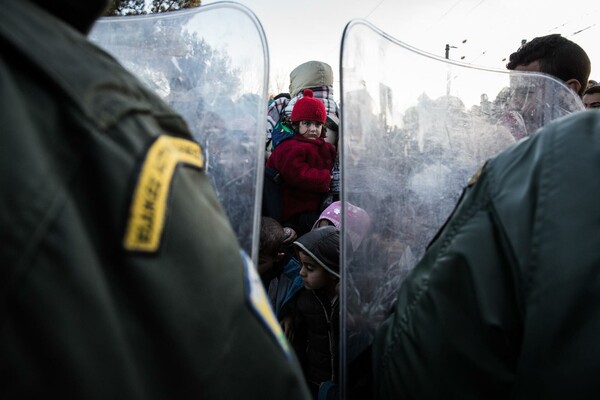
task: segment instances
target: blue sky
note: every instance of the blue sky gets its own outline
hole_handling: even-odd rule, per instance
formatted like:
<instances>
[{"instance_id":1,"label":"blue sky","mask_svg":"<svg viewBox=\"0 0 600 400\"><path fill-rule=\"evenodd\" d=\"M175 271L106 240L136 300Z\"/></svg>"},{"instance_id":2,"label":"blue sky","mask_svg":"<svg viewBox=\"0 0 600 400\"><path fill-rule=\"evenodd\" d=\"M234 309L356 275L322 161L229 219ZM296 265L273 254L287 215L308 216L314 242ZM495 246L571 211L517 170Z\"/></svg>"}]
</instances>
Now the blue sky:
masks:
<instances>
[{"instance_id":1,"label":"blue sky","mask_svg":"<svg viewBox=\"0 0 600 400\"><path fill-rule=\"evenodd\" d=\"M287 89L289 72L296 66L308 60L321 60L331 64L338 80L340 45L344 28L349 21L356 18L366 19L383 31L403 42L429 53L444 56L445 43L457 47L450 50L450 58L471 64L503 69L506 62L501 60L517 49L522 39L530 39L552 33L560 33L582 46L592 60L592 79L600 80L600 67L594 68L595 61L600 62L599 30L600 2L588 0L574 0L558 3L545 0L431 0L411 1L389 0L364 0L356 2L344 0L241 0L237 1L253 11L261 22L269 44L271 88L275 92ZM207 5L216 1L204 0L202 4Z\"/></svg>"}]
</instances>

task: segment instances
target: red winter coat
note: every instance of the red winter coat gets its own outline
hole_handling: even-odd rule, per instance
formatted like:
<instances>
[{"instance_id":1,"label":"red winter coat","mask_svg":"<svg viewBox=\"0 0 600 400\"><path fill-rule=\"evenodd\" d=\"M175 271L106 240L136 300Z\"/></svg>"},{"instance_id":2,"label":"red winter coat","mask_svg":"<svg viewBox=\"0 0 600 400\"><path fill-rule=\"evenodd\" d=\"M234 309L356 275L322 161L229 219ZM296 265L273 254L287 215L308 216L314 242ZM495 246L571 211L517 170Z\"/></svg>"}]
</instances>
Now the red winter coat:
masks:
<instances>
[{"instance_id":1,"label":"red winter coat","mask_svg":"<svg viewBox=\"0 0 600 400\"><path fill-rule=\"evenodd\" d=\"M293 215L303 212L318 212L324 195L329 191L331 179L331 172L333 165L336 151L334 146L320 138L314 140L306 139L297 133L296 135L278 145L267 161L266 166L275 168L280 173L283 183L283 211L282 220L286 221Z\"/></svg>"}]
</instances>

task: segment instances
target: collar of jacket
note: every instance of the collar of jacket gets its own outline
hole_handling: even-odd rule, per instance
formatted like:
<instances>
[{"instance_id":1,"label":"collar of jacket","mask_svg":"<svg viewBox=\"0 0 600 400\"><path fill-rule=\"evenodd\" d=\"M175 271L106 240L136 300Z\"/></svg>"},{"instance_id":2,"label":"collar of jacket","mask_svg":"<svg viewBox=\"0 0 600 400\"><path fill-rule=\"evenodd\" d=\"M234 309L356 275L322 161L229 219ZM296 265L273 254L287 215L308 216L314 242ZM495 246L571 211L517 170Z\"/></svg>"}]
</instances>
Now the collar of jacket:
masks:
<instances>
[{"instance_id":1,"label":"collar of jacket","mask_svg":"<svg viewBox=\"0 0 600 400\"><path fill-rule=\"evenodd\" d=\"M312 139L308 139L304 137L298 133L296 133L293 137L295 140L308 143L311 143L317 146L323 145L321 144L324 143L324 139L322 138Z\"/></svg>"}]
</instances>

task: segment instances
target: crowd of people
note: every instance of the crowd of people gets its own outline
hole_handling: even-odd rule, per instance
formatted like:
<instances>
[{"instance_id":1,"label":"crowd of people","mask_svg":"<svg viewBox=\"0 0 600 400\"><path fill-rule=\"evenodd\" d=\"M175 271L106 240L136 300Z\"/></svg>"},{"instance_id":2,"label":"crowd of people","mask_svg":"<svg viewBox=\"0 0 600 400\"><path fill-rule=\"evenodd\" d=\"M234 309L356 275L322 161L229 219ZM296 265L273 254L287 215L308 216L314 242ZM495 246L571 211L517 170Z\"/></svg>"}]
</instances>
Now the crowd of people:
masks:
<instances>
[{"instance_id":1,"label":"crowd of people","mask_svg":"<svg viewBox=\"0 0 600 400\"><path fill-rule=\"evenodd\" d=\"M0 11L0 36L3 52L0 120L5 130L0 172L5 190L0 198L1 250L0 397L10 399L49 395L66 398L339 399L342 262L341 243L356 251L369 241L374 222L367 211L341 197L340 108L333 98L333 70L320 60L303 63L290 73L290 92L276 95L266 111L267 120L264 200L257 267L243 251L211 184L202 150L183 119L115 60L84 37L107 4L105 0L74 1L6 0ZM407 275L377 334L347 398L591 398L598 393L595 373L600 365L600 349L593 345L600 329L598 267L600 263L597 200L599 194L600 113L580 112L549 124L526 140L516 131L506 132L497 156L477 159L483 167L470 179L448 221L441 221L420 262ZM600 106L600 86L589 78L591 63L584 50L561 35L549 35L529 41L511 55L508 70L548 73L566 84L589 110ZM416 192L423 182L416 167L408 182Z\"/></svg>"},{"instance_id":2,"label":"crowd of people","mask_svg":"<svg viewBox=\"0 0 600 400\"><path fill-rule=\"evenodd\" d=\"M456 126L463 126L467 121L479 128L480 141L486 143L480 148L476 147L477 140L463 136L464 142L453 142L451 148L443 151L445 155L452 154L469 162L469 167L473 162L483 165L489 158L523 139L548 122L548 116L537 115L547 111L536 111L536 101L543 99L535 90L536 84L517 82L505 93L501 92L493 102L488 102L470 110L465 110L459 99L448 97L432 100L424 96L419 99L419 104L405 114L405 127L412 127L422 132L423 126L419 127L419 120L410 121L411 115L422 115L424 110L433 122L424 135L425 140L434 141L425 145L430 147L436 145L435 138L447 130L435 125L435 121L442 121L448 117L431 115L440 109L446 116L451 109L451 118L456 119L463 115L465 120L456 121ZM319 324L309 319L308 329L320 330L322 338L326 337L323 323L331 319L330 309L325 304L334 305L330 291L317 289L311 286L304 270L306 261L309 269L312 264L318 264L325 271L323 264L300 252L295 241L290 246L292 250L288 259L285 255L285 238L300 232L300 241L320 211L326 210L328 197L327 184L333 177L331 163L327 162L319 167L314 159L307 158L307 152L301 152L301 166L297 162L292 168L294 175L314 168L322 171L322 187L311 192L319 201L307 201L296 195L280 200L282 211L277 230L281 232L279 253L282 266L271 269L277 273L265 277L264 284L269 289L271 300L277 316L288 338L294 344L294 331L307 320L302 317L303 311L297 308L302 302L301 297L311 292L321 305L318 309L321 317ZM461 393L458 389L451 386L444 388L444 384L419 386L420 376L414 383L410 380L416 376L406 372L410 365L420 370L421 365L404 363L401 358L406 355L396 350L396 337L405 329L399 318L406 318L410 302L411 296L422 293L421 275L413 272L402 287L399 296L409 296L398 304L392 316L382 327L374 348L374 388L377 398L395 398L406 395L410 398L425 398L438 397L443 393ZM294 115L294 107L288 107L293 98L297 107L314 100L313 91L321 89L317 87L303 87L292 94L281 94L271 103L268 112L267 146L270 146L266 163L267 168L281 171L279 184L282 191L302 190L295 177L289 177L290 171L284 171L292 165L282 165L281 159L292 160L296 158L286 153L294 140L305 140L306 129L299 130L303 125L313 127L312 140L321 139L326 143L328 133L322 113L331 113L334 107L313 103L321 110L311 116L302 112L306 122ZM590 61L583 49L571 41L559 35L550 35L537 38L524 45L511 55L507 69L528 72L540 72L551 75L564 83L579 97L583 99L586 108L590 108L594 100L592 96L595 91L593 81L587 84L590 71ZM315 359L327 359L336 360L335 353L322 352L321 357L307 357L306 351L314 351L303 339L301 347L294 346L301 361L306 378L314 396L318 396L318 387L331 390L330 382L337 383L335 367L320 375L314 374ZM419 176L419 165L409 165L406 171L414 171L398 181L405 181L416 192L426 177ZM500 387L494 388L494 382L485 382L482 386L484 390L478 393L485 397L498 388L498 399L502 391ZM278 133L288 131L280 127L287 117L291 123L290 135L286 138L275 138ZM436 245L445 234L443 229L437 235L425 257L434 257ZM467 172L468 168L448 170L449 176L461 175L457 179L468 180ZM578 105L566 103L556 104L556 109L576 111ZM417 271L431 269L437 259L433 258L417 267ZM313 338L312 343L326 349L339 348L335 342L326 346L317 338ZM412 334L406 338L414 343L428 336L421 331L415 338ZM443 201L430 206L441 214L445 214L440 205L447 203ZM334 337L339 337L339 324L330 325ZM294 200L299 201L306 207L303 215L294 204ZM407 385L403 387L397 374L407 374ZM478 385L467 387L463 393L476 392ZM319 62L313 61L297 68L301 69ZM421 346L439 346L437 342L425 343ZM331 153L327 153L320 161L330 160ZM434 341L443 338L443 332L439 337L430 334ZM468 197L474 183L470 183L466 192ZM310 219L300 224L300 216ZM437 229L443 225L443 220L438 220ZM400 163L394 155L390 155L390 159ZM418 360L413 353L405 356ZM416 136L408 132L400 133L406 136ZM353 205L347 205L348 209L357 208ZM331 88L327 88L326 93L331 94ZM413 248L418 249L418 244L413 243ZM485 360L482 355L481 362L493 362ZM561 102L561 96L557 95L557 101ZM467 133L476 129L464 129ZM331 295L321 298L325 292ZM452 219L443 226L452 224ZM445 360L440 360L440 365L444 365ZM427 313L423 311L421 316L425 317ZM339 286L339 276L335 283ZM339 192L333 195L339 198ZM288 228L288 234L282 233ZM293 76L289 77L294 84ZM366 230L361 235L368 234ZM460 217L453 215L453 219Z\"/></svg>"}]
</instances>

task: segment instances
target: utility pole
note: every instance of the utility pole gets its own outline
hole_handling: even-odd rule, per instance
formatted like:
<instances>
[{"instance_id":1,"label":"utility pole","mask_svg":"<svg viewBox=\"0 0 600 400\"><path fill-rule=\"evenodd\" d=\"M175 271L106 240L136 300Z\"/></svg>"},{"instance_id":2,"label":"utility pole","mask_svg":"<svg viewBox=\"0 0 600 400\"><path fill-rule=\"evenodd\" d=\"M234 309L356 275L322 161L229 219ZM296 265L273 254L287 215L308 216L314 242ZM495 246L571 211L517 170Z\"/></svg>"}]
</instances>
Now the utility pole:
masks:
<instances>
[{"instance_id":1,"label":"utility pole","mask_svg":"<svg viewBox=\"0 0 600 400\"><path fill-rule=\"evenodd\" d=\"M448 44L446 44L445 47L445 59L449 59L449 54L450 48L458 48L455 46L451 46Z\"/></svg>"},{"instance_id":2,"label":"utility pole","mask_svg":"<svg viewBox=\"0 0 600 400\"><path fill-rule=\"evenodd\" d=\"M447 66L447 81L446 96L450 96L451 86L451 66L449 63ZM458 48L455 46L451 46L447 43L445 46L445 59L449 60L449 54L450 48Z\"/></svg>"},{"instance_id":3,"label":"utility pole","mask_svg":"<svg viewBox=\"0 0 600 400\"><path fill-rule=\"evenodd\" d=\"M447 76L447 86L446 95L448 96L450 95L451 87L451 66L448 62L447 69L448 69ZM449 54L451 47L452 49L456 49L459 47L455 46L451 46L448 42L445 46L445 59L449 60ZM467 38L462 41L463 44L467 42ZM462 56L461 60L465 58L466 57Z\"/></svg>"}]
</instances>

